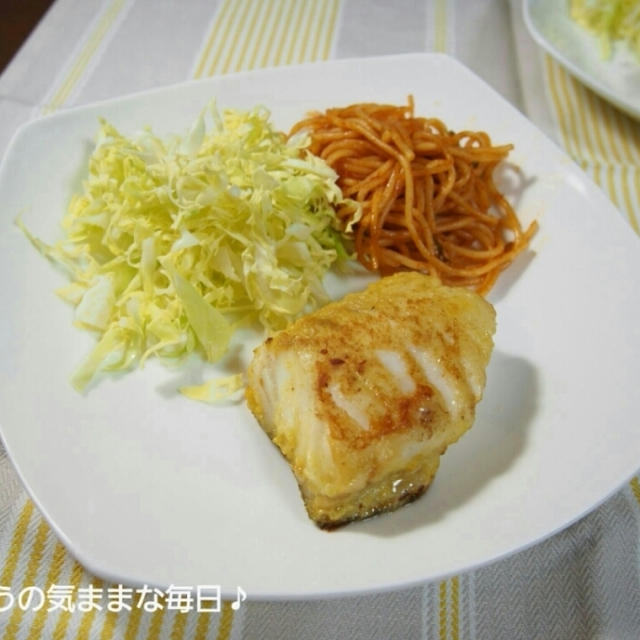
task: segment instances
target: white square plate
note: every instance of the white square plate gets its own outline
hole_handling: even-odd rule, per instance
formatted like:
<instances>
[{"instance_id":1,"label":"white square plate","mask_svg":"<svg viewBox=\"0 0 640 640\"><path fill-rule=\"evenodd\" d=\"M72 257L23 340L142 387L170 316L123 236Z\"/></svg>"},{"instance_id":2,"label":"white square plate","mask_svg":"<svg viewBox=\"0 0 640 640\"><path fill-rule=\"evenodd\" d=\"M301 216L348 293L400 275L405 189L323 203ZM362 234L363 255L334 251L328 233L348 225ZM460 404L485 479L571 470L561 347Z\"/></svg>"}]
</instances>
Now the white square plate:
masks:
<instances>
[{"instance_id":1,"label":"white square plate","mask_svg":"<svg viewBox=\"0 0 640 640\"><path fill-rule=\"evenodd\" d=\"M617 490L640 467L640 431L637 418L640 330L640 244L617 210L571 161L522 115L459 63L443 55L413 55L341 61L239 74L180 85L71 110L29 124L17 133L0 168L0 293L3 309L0 318L0 430L5 444L29 492L68 548L89 570L106 579L134 584L179 585L219 584L231 596L240 584L251 598L304 598L396 588L476 567L530 545L568 525ZM415 96L417 114L440 117L450 128L486 129L496 144L515 144L500 181L524 224L535 218L541 226L528 252L504 273L489 297L497 309L498 329L484 397L473 429L446 453L435 481L425 496L405 508L327 534L308 520L290 469L242 403L218 408L186 400L175 389L202 374L198 361L179 371L152 364L124 376L106 378L83 397L70 388L68 377L92 345L91 338L72 326L72 310L53 294L65 280L29 244L12 222L20 211L28 227L45 240L54 241L72 190L79 184L100 115L128 134L149 123L160 135L185 131L206 103L215 96L220 107L247 108L261 102L271 109L276 125L286 129L310 110L365 101L403 103L410 92Z\"/></svg>"}]
</instances>

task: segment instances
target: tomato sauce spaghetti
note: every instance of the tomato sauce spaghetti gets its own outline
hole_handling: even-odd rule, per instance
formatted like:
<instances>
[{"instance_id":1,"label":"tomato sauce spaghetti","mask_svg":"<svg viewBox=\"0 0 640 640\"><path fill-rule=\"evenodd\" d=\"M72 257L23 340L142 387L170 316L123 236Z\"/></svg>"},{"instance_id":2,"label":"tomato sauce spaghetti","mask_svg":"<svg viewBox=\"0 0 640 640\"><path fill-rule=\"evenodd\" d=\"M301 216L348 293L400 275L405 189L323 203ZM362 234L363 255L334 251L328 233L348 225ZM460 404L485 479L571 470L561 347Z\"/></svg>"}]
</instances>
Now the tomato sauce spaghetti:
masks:
<instances>
[{"instance_id":1,"label":"tomato sauce spaghetti","mask_svg":"<svg viewBox=\"0 0 640 640\"><path fill-rule=\"evenodd\" d=\"M493 146L487 133L480 131L450 131L439 119L415 117L413 100L410 96L406 106L363 103L312 114L292 127L291 135L304 130L311 135L310 151L324 159L339 175L338 183L344 196L360 203L361 217L353 227L355 250L359 261L368 269L385 275L403 269L419 270L439 277L444 284L469 286L484 294L491 288L500 272L526 247L537 226L535 222L523 229L511 205L496 187L493 177L494 168L507 156L513 145ZM338 208L338 214L345 224L353 215L353 208L346 204Z\"/></svg>"}]
</instances>

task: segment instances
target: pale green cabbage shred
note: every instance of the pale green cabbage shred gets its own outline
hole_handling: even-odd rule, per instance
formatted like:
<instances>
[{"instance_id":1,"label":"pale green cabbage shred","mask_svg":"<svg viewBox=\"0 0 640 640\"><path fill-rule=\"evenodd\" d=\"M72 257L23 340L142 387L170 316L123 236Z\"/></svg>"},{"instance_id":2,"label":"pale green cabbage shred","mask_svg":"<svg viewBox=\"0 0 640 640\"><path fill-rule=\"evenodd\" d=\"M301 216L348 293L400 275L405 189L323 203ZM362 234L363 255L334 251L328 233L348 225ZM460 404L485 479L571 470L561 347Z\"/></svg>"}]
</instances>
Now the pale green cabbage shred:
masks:
<instances>
[{"instance_id":1,"label":"pale green cabbage shred","mask_svg":"<svg viewBox=\"0 0 640 640\"><path fill-rule=\"evenodd\" d=\"M570 16L579 24L594 33L599 38L602 58L609 59L612 54L612 43L619 40L625 41L630 49L640 60L640 0L570 0Z\"/></svg>"},{"instance_id":2,"label":"pale green cabbage shred","mask_svg":"<svg viewBox=\"0 0 640 640\"><path fill-rule=\"evenodd\" d=\"M306 151L308 136L300 135L287 140L270 122L270 113L260 106L248 111L225 110L220 113L213 101L199 116L187 136L160 139L149 128L133 138L123 136L108 122L102 121L82 192L74 195L62 223L65 237L54 245L45 244L20 225L39 251L68 270L71 282L57 293L75 306L75 325L99 333L97 345L71 378L75 388L82 391L100 370L126 370L154 355L170 361L183 358L199 346L208 361L215 362L226 353L235 328L257 321L269 331L283 328L300 315L329 301L322 280L332 265L347 256L334 207L345 202L336 183L337 175L325 162ZM189 388L187 395L202 397L240 386L237 375L226 381Z\"/></svg>"}]
</instances>

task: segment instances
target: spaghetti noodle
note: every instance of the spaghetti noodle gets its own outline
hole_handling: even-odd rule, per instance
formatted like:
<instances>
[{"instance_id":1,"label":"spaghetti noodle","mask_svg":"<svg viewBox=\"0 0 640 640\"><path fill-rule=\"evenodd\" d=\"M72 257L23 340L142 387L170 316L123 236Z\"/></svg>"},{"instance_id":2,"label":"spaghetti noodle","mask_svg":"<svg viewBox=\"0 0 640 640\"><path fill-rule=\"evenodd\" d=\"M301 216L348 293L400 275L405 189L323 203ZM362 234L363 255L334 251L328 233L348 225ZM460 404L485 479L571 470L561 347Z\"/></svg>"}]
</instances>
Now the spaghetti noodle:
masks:
<instances>
[{"instance_id":1,"label":"spaghetti noodle","mask_svg":"<svg viewBox=\"0 0 640 640\"><path fill-rule=\"evenodd\" d=\"M535 221L524 231L512 207L493 182L493 171L512 149L512 145L493 146L487 133L469 131L451 132L439 119L415 117L413 100L410 96L406 106L363 103L312 114L292 127L291 135L304 130L311 136L309 151L323 158L337 172L344 197L357 201L361 206L360 218L353 226L355 250L359 261L368 269L385 275L403 269L419 270L438 276L445 284L469 286L484 294L491 288L500 272L526 247L537 226ZM338 215L345 225L353 218L353 208L346 204L338 208Z\"/></svg>"}]
</instances>

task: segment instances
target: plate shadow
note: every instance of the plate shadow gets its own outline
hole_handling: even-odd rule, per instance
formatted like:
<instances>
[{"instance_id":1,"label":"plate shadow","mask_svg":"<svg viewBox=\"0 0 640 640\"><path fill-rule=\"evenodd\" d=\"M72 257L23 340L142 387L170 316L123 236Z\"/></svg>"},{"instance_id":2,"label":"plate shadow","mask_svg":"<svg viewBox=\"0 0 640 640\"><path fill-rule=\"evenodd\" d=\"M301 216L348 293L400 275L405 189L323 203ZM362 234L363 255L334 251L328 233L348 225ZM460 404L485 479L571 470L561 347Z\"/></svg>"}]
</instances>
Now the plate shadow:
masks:
<instances>
[{"instance_id":1,"label":"plate shadow","mask_svg":"<svg viewBox=\"0 0 640 640\"><path fill-rule=\"evenodd\" d=\"M534 365L524 359L498 351L494 351L487 373L487 383L483 399L477 407L475 425L456 443L452 444L441 459L440 468L431 486L423 497L395 512L376 516L368 520L348 525L348 529L353 532L382 537L402 535L416 529L432 525L446 517L448 513L461 508L471 500L478 499L492 480L505 473L526 450L527 434L536 414L539 389L538 378Z\"/></svg>"}]
</instances>

